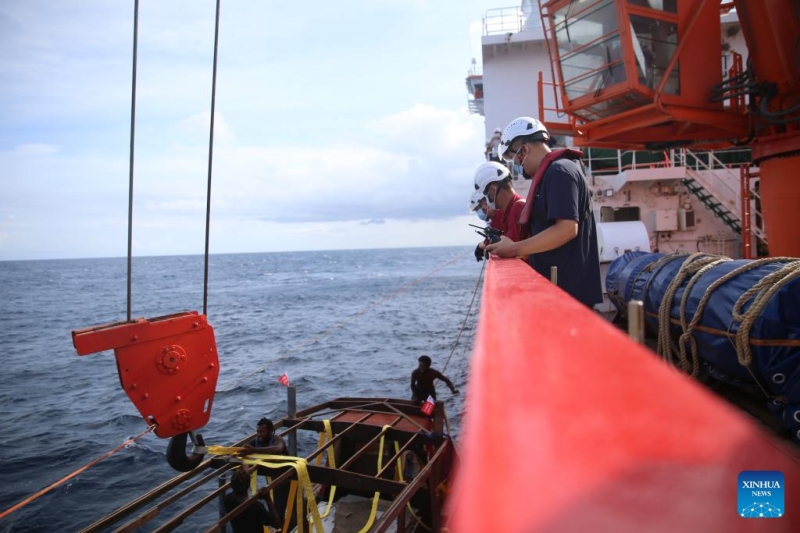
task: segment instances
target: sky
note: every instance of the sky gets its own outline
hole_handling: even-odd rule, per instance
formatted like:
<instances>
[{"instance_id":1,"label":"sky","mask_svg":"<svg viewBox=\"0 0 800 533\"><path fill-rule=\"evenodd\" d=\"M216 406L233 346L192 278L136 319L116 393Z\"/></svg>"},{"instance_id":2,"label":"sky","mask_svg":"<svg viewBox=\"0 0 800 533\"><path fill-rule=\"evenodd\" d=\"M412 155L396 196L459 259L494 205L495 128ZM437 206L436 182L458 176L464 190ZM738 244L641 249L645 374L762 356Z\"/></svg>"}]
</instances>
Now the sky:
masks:
<instances>
[{"instance_id":1,"label":"sky","mask_svg":"<svg viewBox=\"0 0 800 533\"><path fill-rule=\"evenodd\" d=\"M212 180L210 253L227 253L461 245L474 245L479 238L467 224L480 222L467 211L474 168L483 162L484 118L468 114L465 81L473 56L480 63L481 18L487 10L508 6L497 0L354 0L293 2L224 0L221 6ZM126 256L127 252L133 12L134 1L85 0L70 2L0 0L0 213L0 260ZM199 254L204 249L215 0L140 0L133 211L133 256Z\"/></svg>"}]
</instances>

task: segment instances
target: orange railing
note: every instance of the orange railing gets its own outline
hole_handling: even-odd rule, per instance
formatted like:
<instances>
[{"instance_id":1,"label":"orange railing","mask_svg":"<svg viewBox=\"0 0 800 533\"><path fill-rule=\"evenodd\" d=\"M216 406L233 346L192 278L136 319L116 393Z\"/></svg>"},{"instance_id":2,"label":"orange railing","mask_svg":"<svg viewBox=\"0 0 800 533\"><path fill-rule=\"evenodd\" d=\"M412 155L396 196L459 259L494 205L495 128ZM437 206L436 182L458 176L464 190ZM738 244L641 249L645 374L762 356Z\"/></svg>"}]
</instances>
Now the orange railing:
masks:
<instances>
[{"instance_id":1,"label":"orange railing","mask_svg":"<svg viewBox=\"0 0 800 533\"><path fill-rule=\"evenodd\" d=\"M560 92L556 83L544 80L543 71L539 71L538 76L537 90L539 119L545 124L549 132L554 135L560 135L573 136L577 130L576 121L574 117L567 115L560 103ZM545 86L550 86L552 89L555 107L550 107L545 105ZM556 115L559 119L564 118L567 122L558 122L546 119L548 113Z\"/></svg>"},{"instance_id":2,"label":"orange railing","mask_svg":"<svg viewBox=\"0 0 800 533\"><path fill-rule=\"evenodd\" d=\"M462 533L483 532L526 533L560 531L612 531L616 533L640 533L644 531L748 531L772 525L784 531L800 530L800 491L788 488L800 486L800 467L787 445L766 433L761 426L693 381L664 364L657 356L541 277L521 260L491 260L487 266L480 318L471 364L459 468L449 503L450 531ZM737 495L739 473L746 470L779 470L785 475L785 516L769 521L740 518Z\"/></svg>"}]
</instances>

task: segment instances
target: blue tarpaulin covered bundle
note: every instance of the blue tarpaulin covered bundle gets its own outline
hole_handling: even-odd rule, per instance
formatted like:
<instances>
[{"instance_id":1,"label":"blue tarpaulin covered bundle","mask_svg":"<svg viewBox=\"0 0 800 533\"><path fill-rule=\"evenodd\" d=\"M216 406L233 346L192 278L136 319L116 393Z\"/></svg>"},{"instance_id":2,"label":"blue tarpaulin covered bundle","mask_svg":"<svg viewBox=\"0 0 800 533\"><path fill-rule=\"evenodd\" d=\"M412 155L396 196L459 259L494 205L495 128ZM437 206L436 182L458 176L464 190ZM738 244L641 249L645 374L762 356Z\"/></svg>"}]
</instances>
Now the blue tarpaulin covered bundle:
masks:
<instances>
[{"instance_id":1,"label":"blue tarpaulin covered bundle","mask_svg":"<svg viewBox=\"0 0 800 533\"><path fill-rule=\"evenodd\" d=\"M654 254L628 253L611 263L606 280L606 288L614 305L623 313L630 300L643 300L647 328L658 336L658 353L666 360L695 376L702 373L718 380L758 392L768 398L770 409L780 417L784 428L800 442L800 259L780 258L753 260L735 260L710 254Z\"/></svg>"}]
</instances>

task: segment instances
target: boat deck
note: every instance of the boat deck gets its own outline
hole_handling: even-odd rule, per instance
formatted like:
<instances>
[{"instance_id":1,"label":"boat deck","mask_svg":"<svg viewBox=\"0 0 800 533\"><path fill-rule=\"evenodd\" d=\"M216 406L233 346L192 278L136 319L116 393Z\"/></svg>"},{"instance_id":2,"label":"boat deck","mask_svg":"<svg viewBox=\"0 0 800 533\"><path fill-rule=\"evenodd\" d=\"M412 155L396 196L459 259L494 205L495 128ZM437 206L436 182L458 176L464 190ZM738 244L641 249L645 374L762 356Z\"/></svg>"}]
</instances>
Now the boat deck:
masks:
<instances>
[{"instance_id":1,"label":"boat deck","mask_svg":"<svg viewBox=\"0 0 800 533\"><path fill-rule=\"evenodd\" d=\"M443 402L436 402L432 418L422 414L418 405L410 401L385 398L340 398L298 412L277 422L276 429L285 439L295 437L299 431L311 431L320 434L319 446L303 460L288 457L279 464L267 464L234 455L207 458L192 470L177 476L94 523L83 532L105 531L126 519L115 531L136 531L143 527L160 532L174 530L203 508L219 505L219 519L207 524L207 533L225 531L228 523L249 506L256 503L257 496L253 496L226 515L222 501L230 482L230 473L244 461L268 469L272 479L267 486L273 489L293 482L308 490L305 494L303 516L315 503L323 514L335 486L335 504L322 523L326 533L358 531L371 522L370 531L414 532L422 527L437 530L443 524L441 514L445 491L439 490L447 480L456 459L455 447L449 437L443 434L446 418ZM299 470L287 464L298 460L308 475L304 482ZM238 447L254 438L250 436L233 445ZM371 511L377 493L377 514ZM295 516L287 505L287 517ZM265 474L262 470L258 478L259 485Z\"/></svg>"}]
</instances>

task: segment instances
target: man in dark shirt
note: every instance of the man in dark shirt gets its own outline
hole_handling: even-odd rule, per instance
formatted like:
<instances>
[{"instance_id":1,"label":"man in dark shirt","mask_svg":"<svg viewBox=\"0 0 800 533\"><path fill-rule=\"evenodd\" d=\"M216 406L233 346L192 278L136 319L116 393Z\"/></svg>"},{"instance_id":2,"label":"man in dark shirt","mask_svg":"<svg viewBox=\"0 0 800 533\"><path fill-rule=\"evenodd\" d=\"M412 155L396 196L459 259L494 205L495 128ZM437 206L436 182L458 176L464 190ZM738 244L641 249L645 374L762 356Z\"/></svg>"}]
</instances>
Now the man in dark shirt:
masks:
<instances>
[{"instance_id":1,"label":"man in dark shirt","mask_svg":"<svg viewBox=\"0 0 800 533\"><path fill-rule=\"evenodd\" d=\"M257 434L250 444L245 445L241 455L258 454L287 455L287 446L281 436L276 434L273 422L267 418L263 418L257 422Z\"/></svg>"},{"instance_id":2,"label":"man in dark shirt","mask_svg":"<svg viewBox=\"0 0 800 533\"><path fill-rule=\"evenodd\" d=\"M256 436L239 454L243 456L254 454L287 455L287 447L282 437L276 434L273 422L267 418L261 418L257 424L257 432ZM289 496L290 484L286 481L273 489L275 500L275 509L279 516L283 517L285 514ZM259 474L266 476L270 475L269 470L259 467Z\"/></svg>"},{"instance_id":3,"label":"man in dark shirt","mask_svg":"<svg viewBox=\"0 0 800 533\"><path fill-rule=\"evenodd\" d=\"M411 379L412 400L419 403L424 402L430 395L435 401L436 395L434 380L438 379L444 382L455 396L460 393L454 386L450 380L437 370L430 368L432 362L430 356L424 355L418 358L419 366L412 372Z\"/></svg>"},{"instance_id":4,"label":"man in dark shirt","mask_svg":"<svg viewBox=\"0 0 800 533\"><path fill-rule=\"evenodd\" d=\"M252 503L230 522L234 533L263 533L263 526L279 527L279 520L269 497L269 492L266 487L262 487L258 494L259 499L266 500L269 510L259 501ZM246 465L242 466L234 472L231 479L231 491L224 498L225 513L229 513L248 499L248 492L251 474Z\"/></svg>"},{"instance_id":5,"label":"man in dark shirt","mask_svg":"<svg viewBox=\"0 0 800 533\"><path fill-rule=\"evenodd\" d=\"M487 250L501 257L515 257L529 254L529 262L536 271L549 279L551 266L557 266L557 285L589 308L602 301L602 293L596 227L592 207L592 194L584 177L579 159L580 153L569 149L552 152L548 146L549 134L541 122L530 117L521 117L510 123L503 135L501 150L503 157L514 164L521 165L524 176L532 181L527 204L520 217L520 223L529 224L531 237L516 243L504 238L498 243L487 246Z\"/></svg>"}]
</instances>

